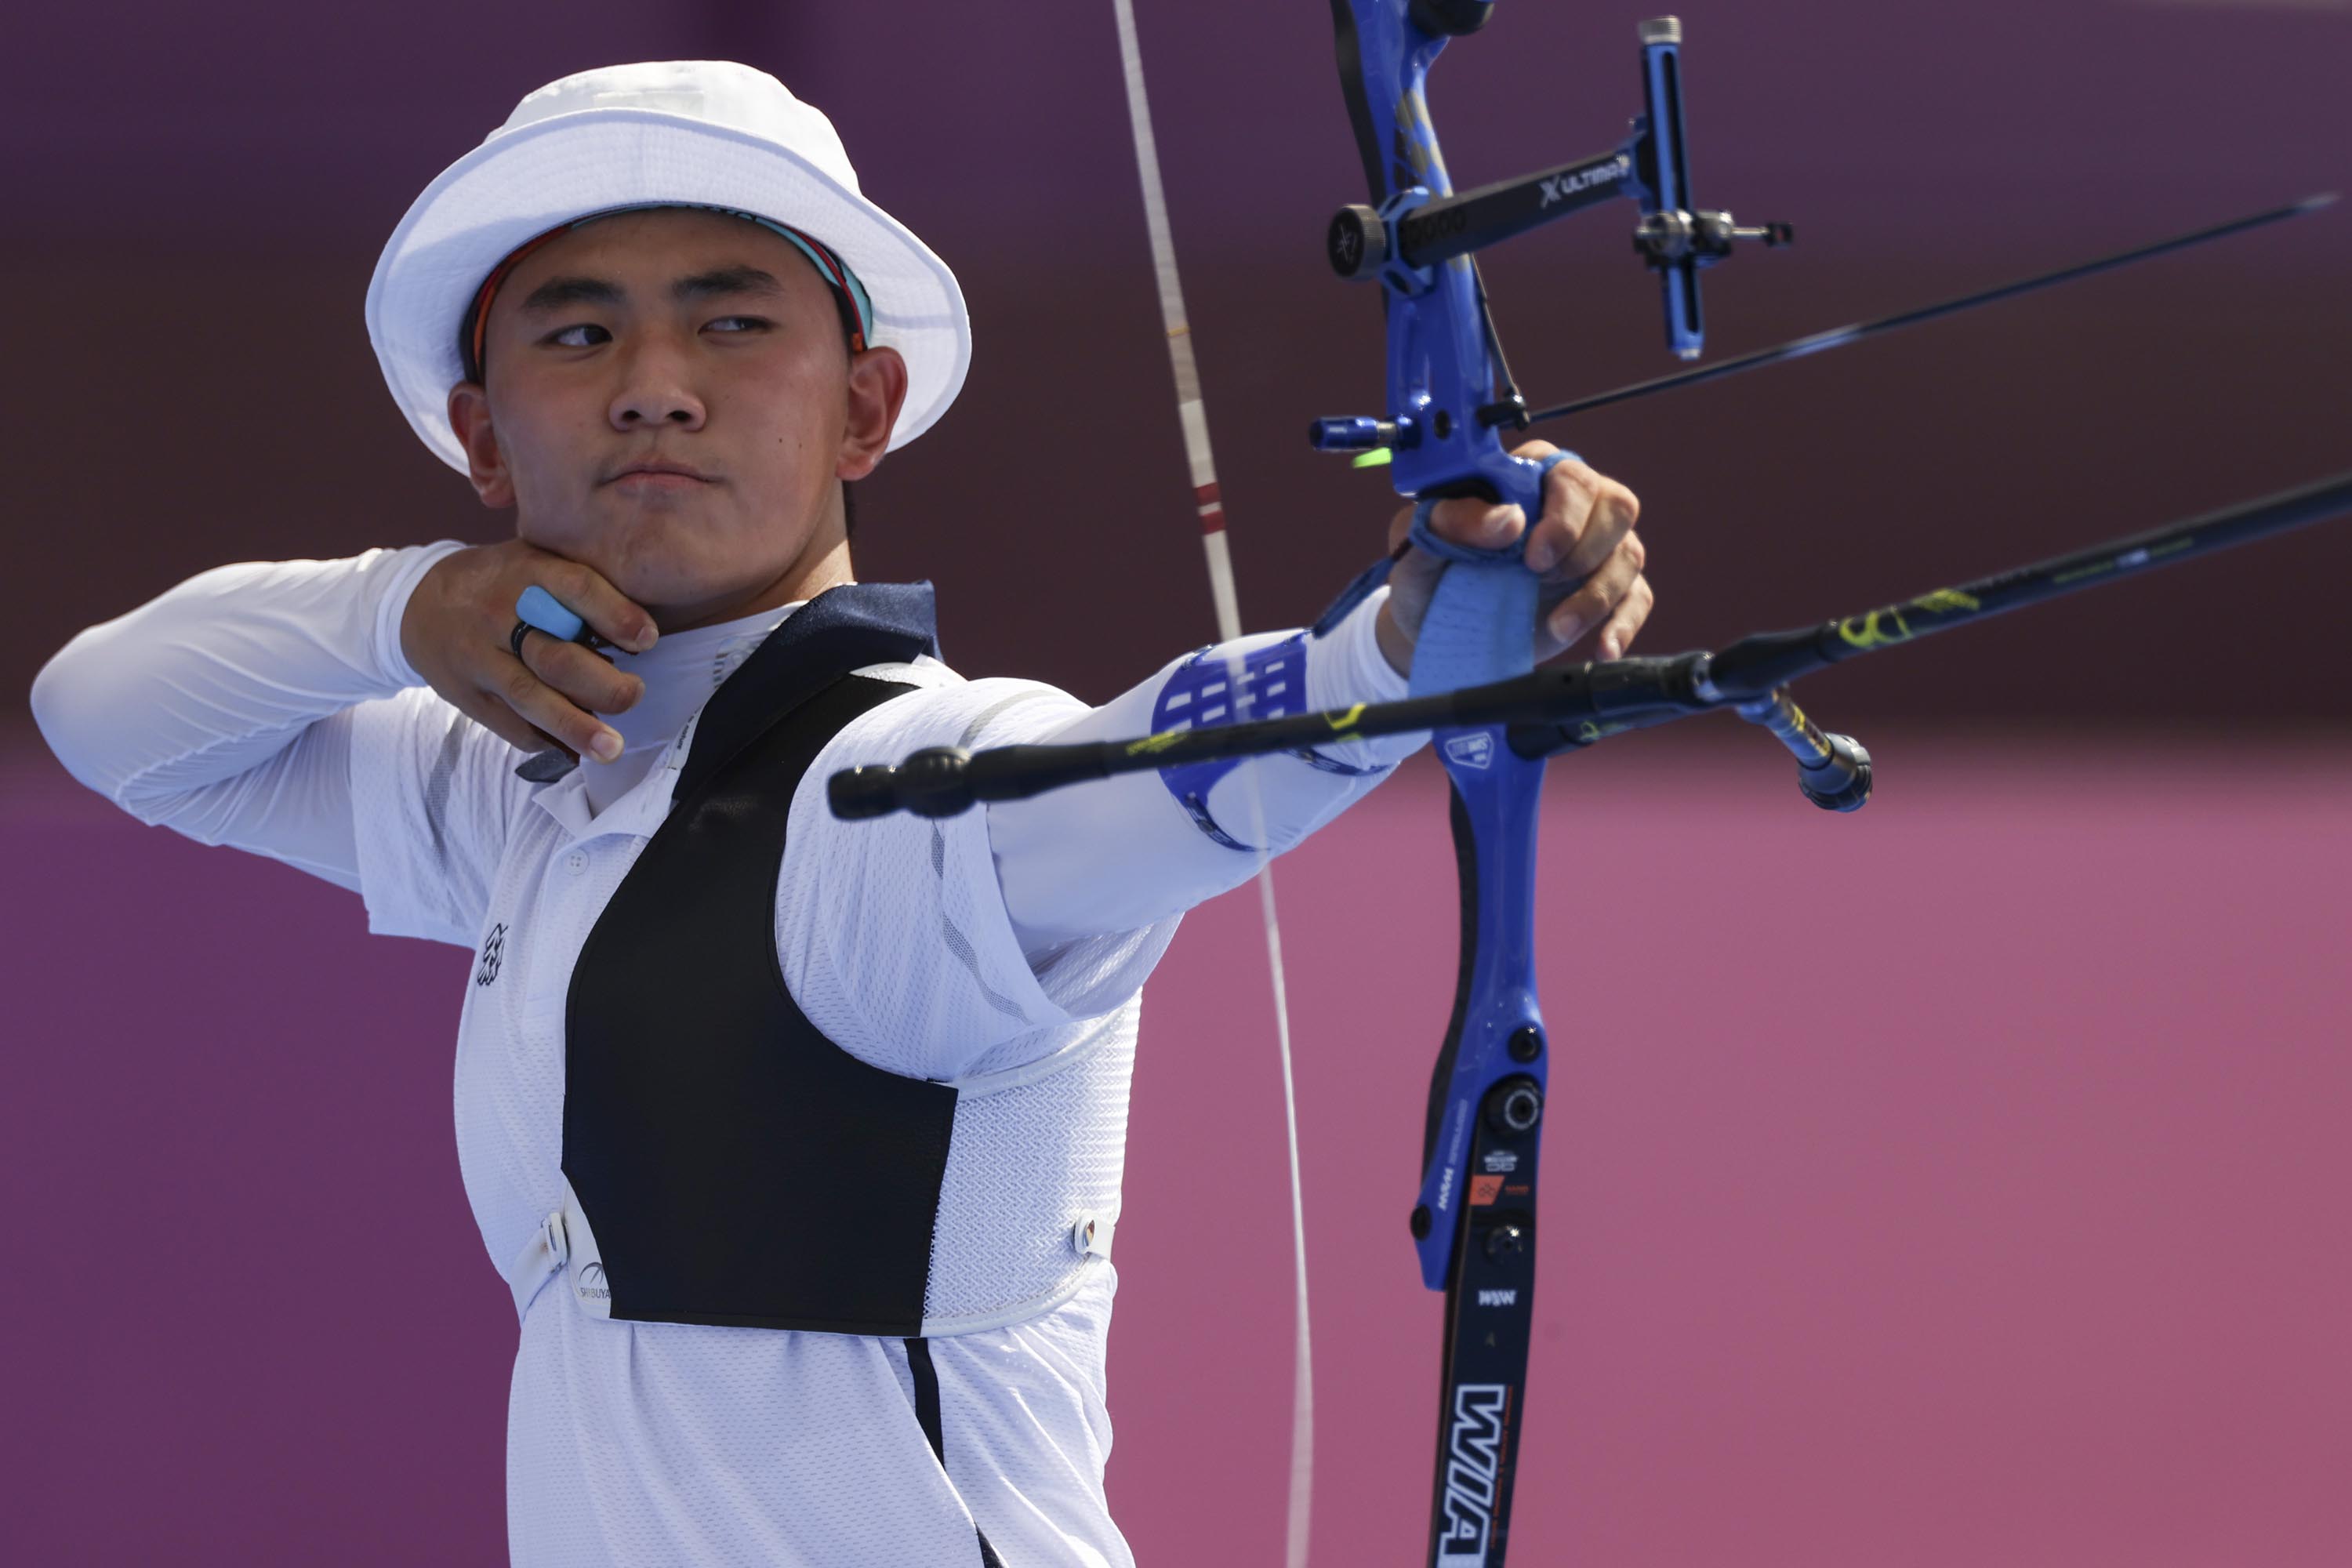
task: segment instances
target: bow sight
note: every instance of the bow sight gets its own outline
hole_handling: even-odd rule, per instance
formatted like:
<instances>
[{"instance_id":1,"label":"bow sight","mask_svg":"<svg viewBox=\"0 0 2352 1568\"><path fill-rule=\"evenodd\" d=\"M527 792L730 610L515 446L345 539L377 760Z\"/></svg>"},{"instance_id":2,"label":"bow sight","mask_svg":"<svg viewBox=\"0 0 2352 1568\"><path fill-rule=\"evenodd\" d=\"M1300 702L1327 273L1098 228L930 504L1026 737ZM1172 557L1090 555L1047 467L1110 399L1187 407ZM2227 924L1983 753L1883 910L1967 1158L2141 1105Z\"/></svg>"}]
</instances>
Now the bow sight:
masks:
<instances>
[{"instance_id":1,"label":"bow sight","mask_svg":"<svg viewBox=\"0 0 2352 1568\"><path fill-rule=\"evenodd\" d=\"M1731 255L1736 240L1749 239L1778 247L1794 239L1790 224L1741 226L1727 211L1688 208L1692 197L1681 101L1681 25L1674 16L1644 20L1638 27L1645 108L1624 142L1611 151L1460 194L1452 194L1422 99L1421 81L1446 37L1475 31L1487 21L1492 4L1446 5L1414 0L1403 18L1427 36L1386 116L1390 133L1381 136L1365 90L1360 52L1352 71L1343 38L1341 71L1376 191L1385 176L1372 161L1371 148L1385 143L1398 155L1384 174L1393 190L1375 205L1346 205L1329 221L1325 246L1333 270L1348 280L1379 279L1397 296L1413 300L1444 286L1436 268L1569 215L1623 195L1635 199L1642 216L1632 236L1633 248L1661 278L1668 347L1681 359L1696 359L1704 350L1704 324L1698 273ZM1434 403L1426 387L1414 410L1381 419L1352 416L1315 421L1310 443L1334 452L1415 447L1426 425L1442 442L1464 413ZM1524 399L1512 385L1474 261L1469 261L1466 283L1497 395L1468 411L1481 426L1528 424Z\"/></svg>"}]
</instances>

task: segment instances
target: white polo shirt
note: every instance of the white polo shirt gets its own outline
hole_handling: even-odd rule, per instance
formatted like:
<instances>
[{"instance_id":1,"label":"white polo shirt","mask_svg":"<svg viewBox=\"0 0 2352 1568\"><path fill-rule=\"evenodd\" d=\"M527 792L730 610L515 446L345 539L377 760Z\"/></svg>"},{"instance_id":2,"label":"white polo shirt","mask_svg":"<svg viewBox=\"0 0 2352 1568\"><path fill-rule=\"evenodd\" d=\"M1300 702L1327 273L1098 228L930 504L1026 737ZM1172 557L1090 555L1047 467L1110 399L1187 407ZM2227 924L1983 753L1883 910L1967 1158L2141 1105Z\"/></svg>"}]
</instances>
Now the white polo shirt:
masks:
<instances>
[{"instance_id":1,"label":"white polo shirt","mask_svg":"<svg viewBox=\"0 0 2352 1568\"><path fill-rule=\"evenodd\" d=\"M462 1176L489 1259L501 1271L561 1200L565 1005L573 963L604 907L666 815L703 702L790 609L664 637L648 655L614 658L646 679L646 698L611 721L628 743L623 758L537 786L514 776L520 754L424 688L400 655L397 631L409 591L450 542L340 561L266 563L217 569L73 640L35 683L35 716L68 769L142 819L276 857L362 892L373 931L457 943L475 954L460 1013L454 1100ZM975 1521L1009 1565L1131 1563L1101 1484L1111 1436L1103 1372L1115 1274L1103 1260L1073 1299L1014 1327L929 1341L940 1392L944 1470L916 1420L905 1345L893 1339L590 1319L559 1289L541 1289L523 1316L509 1405L508 1488L512 1562L528 1568L707 1563L848 1565L976 1563ZM826 746L793 799L776 912L777 957L792 996L816 1028L855 1057L898 1074L962 1083L1076 1050L1132 1051L1143 983L1190 904L1247 878L1258 861L1209 840L1150 773L940 821L835 822L823 807L824 780L837 768L900 759L915 749L1144 732L1166 671L1097 710L1038 682L963 679L929 658L867 672L921 688L859 716ZM1285 848L1369 789L1381 773L1345 777L1281 757L1255 764L1273 845ZM1371 642L1372 601L1322 643L1306 672L1310 706L1402 694ZM1409 739L1335 749L1380 771L1418 742Z\"/></svg>"},{"instance_id":2,"label":"white polo shirt","mask_svg":"<svg viewBox=\"0 0 2352 1568\"><path fill-rule=\"evenodd\" d=\"M1031 1326L934 1342L950 1473L944 1478L915 1418L903 1343L880 1339L589 1319L561 1288L541 1291L525 1315L509 1403L509 1503L516 1563L977 1562L971 1509L1002 1552L1019 1562L1123 1563L1099 1484L1110 1435L1101 1376L1113 1280L1107 1263L1081 1298ZM352 710L351 752L361 889L373 931L460 942L478 955L459 1020L456 1082L457 1143L466 1188L490 1258L503 1268L562 1201L564 1008L574 960L605 905L666 815L687 745L661 742L640 781L592 816L593 763L544 787L514 777L514 750L421 688ZM1177 921L1072 949L1055 996L1025 962L995 889L983 813L931 823L904 816L852 829L823 813L821 787L801 791L791 816L777 923L778 953L791 994L818 1030L865 1061L915 1077L961 1079L985 1056L1030 1060L1074 1048L1131 1049L1143 981ZM836 743L863 761L960 741L1012 682L952 683L938 665L876 668L875 677L926 683L925 698L882 704ZM1029 726L981 740L1027 739L1086 710L1043 689L1014 709ZM760 640L718 626L671 638L671 656L739 658ZM988 1418L999 1407L1028 1412L1027 1424ZM1026 1387L1005 1389L1004 1366L1019 1367ZM820 785L835 763L824 756L809 774ZM935 875L928 854L934 836L946 858ZM1025 1539L1050 1520L1054 1540Z\"/></svg>"}]
</instances>

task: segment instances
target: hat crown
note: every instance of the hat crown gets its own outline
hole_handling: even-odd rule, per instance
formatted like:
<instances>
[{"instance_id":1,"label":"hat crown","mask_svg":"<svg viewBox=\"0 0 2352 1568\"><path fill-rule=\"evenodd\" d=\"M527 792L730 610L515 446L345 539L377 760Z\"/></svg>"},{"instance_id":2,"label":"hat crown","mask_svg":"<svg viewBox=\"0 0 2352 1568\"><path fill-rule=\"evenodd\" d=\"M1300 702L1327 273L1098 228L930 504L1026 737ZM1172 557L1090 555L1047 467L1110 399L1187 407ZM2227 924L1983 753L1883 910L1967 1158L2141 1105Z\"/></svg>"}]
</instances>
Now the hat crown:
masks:
<instances>
[{"instance_id":1,"label":"hat crown","mask_svg":"<svg viewBox=\"0 0 2352 1568\"><path fill-rule=\"evenodd\" d=\"M665 61L624 64L578 72L539 88L523 98L504 123L485 139L485 146L518 131L566 115L589 112L633 111L663 114L732 130L791 149L853 193L860 186L836 129L821 110L799 100L773 75L734 61Z\"/></svg>"}]
</instances>

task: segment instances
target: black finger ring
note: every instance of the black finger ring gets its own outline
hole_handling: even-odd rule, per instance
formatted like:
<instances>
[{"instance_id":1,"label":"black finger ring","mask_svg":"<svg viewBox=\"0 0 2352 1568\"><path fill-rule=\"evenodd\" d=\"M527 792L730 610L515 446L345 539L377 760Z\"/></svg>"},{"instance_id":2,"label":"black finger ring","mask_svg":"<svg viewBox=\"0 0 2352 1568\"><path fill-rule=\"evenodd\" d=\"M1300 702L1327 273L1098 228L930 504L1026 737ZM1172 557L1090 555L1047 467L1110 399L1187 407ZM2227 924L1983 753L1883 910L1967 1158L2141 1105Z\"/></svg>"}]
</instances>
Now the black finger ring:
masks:
<instances>
[{"instance_id":1,"label":"black finger ring","mask_svg":"<svg viewBox=\"0 0 2352 1568\"><path fill-rule=\"evenodd\" d=\"M530 622L519 619L509 637L510 647L517 658L520 659L523 642L529 632L539 628L532 626Z\"/></svg>"}]
</instances>

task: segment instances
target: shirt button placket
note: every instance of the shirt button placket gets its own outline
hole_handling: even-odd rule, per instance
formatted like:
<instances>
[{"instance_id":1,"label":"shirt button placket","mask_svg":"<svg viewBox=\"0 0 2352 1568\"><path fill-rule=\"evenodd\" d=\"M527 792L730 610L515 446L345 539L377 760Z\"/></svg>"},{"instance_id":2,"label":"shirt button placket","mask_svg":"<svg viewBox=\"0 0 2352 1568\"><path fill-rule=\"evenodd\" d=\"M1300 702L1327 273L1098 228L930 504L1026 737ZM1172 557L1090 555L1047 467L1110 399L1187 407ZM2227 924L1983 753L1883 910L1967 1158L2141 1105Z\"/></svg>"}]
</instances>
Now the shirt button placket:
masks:
<instances>
[{"instance_id":1,"label":"shirt button placket","mask_svg":"<svg viewBox=\"0 0 2352 1568\"><path fill-rule=\"evenodd\" d=\"M567 869L575 876L583 874L587 868L589 861L589 856L584 848L575 847L567 855L564 862Z\"/></svg>"}]
</instances>

